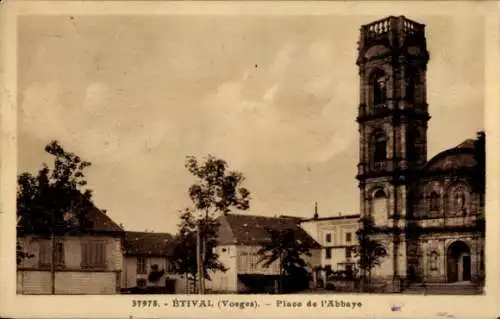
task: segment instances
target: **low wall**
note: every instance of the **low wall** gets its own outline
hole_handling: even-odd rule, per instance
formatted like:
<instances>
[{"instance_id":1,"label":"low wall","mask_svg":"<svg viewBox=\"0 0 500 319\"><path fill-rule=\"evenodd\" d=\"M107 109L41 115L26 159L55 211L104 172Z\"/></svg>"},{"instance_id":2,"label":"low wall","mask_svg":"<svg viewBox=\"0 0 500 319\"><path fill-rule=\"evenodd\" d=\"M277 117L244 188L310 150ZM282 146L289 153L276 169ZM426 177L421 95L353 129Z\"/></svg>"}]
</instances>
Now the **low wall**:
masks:
<instances>
[{"instance_id":1,"label":"low wall","mask_svg":"<svg viewBox=\"0 0 500 319\"><path fill-rule=\"evenodd\" d=\"M55 294L93 294L97 295L110 294L116 294L119 290L120 276L120 272L90 272L64 271L55 273ZM28 270L17 271L17 294L51 294L51 290L52 284L50 271Z\"/></svg>"}]
</instances>

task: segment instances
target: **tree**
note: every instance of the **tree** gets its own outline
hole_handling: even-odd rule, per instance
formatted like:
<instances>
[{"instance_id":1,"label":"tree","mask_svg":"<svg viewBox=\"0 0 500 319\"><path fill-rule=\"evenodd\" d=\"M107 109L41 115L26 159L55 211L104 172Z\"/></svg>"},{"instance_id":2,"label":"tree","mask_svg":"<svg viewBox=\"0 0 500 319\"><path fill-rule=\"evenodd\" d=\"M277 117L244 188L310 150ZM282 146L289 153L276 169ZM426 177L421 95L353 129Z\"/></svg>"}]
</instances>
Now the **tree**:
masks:
<instances>
[{"instance_id":1,"label":"tree","mask_svg":"<svg viewBox=\"0 0 500 319\"><path fill-rule=\"evenodd\" d=\"M258 262L267 268L277 261L279 262L280 274L279 292L283 292L290 289L290 285L284 286L285 279L295 285L295 289L300 289L308 283L308 277L307 264L303 257L307 256L311 256L308 245L296 237L297 231L294 229L277 230L267 229L270 236L269 242L263 243L257 254L261 256Z\"/></svg>"},{"instance_id":2,"label":"tree","mask_svg":"<svg viewBox=\"0 0 500 319\"><path fill-rule=\"evenodd\" d=\"M18 267L24 259L34 258L34 254L29 253L25 251L19 239L20 238L17 238L16 243L16 263ZM19 229L19 223L21 218L18 217L17 222L17 229Z\"/></svg>"},{"instance_id":3,"label":"tree","mask_svg":"<svg viewBox=\"0 0 500 319\"><path fill-rule=\"evenodd\" d=\"M196 247L197 243L196 234L198 222L192 209L185 209L181 216L181 220L178 233L175 238L175 242L172 261L176 273L188 275L188 277L194 278L195 282L200 279L198 277L197 251ZM215 218L210 217L201 221L204 225L203 229L207 248L205 252L203 260L204 278L210 280L209 271L227 271L226 267L218 261L218 254L214 251L217 244L217 231L219 224Z\"/></svg>"},{"instance_id":4,"label":"tree","mask_svg":"<svg viewBox=\"0 0 500 319\"><path fill-rule=\"evenodd\" d=\"M361 228L357 231L358 245L354 250L355 254L358 258L358 266L362 273L361 276L362 284L364 284L366 274L368 274L368 283L371 283L371 275L372 269L379 265L383 257L387 256L387 252L382 244L370 236L377 232L374 224L372 216L366 216L361 219Z\"/></svg>"},{"instance_id":5,"label":"tree","mask_svg":"<svg viewBox=\"0 0 500 319\"><path fill-rule=\"evenodd\" d=\"M153 264L152 266L151 264L151 270L148 275L148 280L149 282L154 284L157 285L158 283L164 275L165 274L165 270L164 269L160 269L158 265L157 264Z\"/></svg>"},{"instance_id":6,"label":"tree","mask_svg":"<svg viewBox=\"0 0 500 319\"><path fill-rule=\"evenodd\" d=\"M36 175L26 172L18 175L17 204L17 214L19 222L18 237L24 234L32 234L42 236L50 236L52 243L52 261L51 265L52 281L52 294L55 290L54 283L55 269L55 236L62 236L82 231L89 226L88 213L93 206L91 190L82 190L88 184L85 179L84 170L92 164L83 160L75 154L65 151L58 141L52 141L45 147L45 151L54 158L53 168L49 168L47 164L43 163L41 168Z\"/></svg>"},{"instance_id":7,"label":"tree","mask_svg":"<svg viewBox=\"0 0 500 319\"><path fill-rule=\"evenodd\" d=\"M210 248L208 243L212 240L207 235L214 231L217 233L218 225L214 224L213 221L217 213L227 213L234 209L245 210L249 208L250 192L245 188L241 186L244 180L243 174L236 171L229 171L227 163L223 160L210 155L201 164L195 156L188 156L185 165L188 171L198 180L187 190L197 212L201 213L202 217L198 221L198 225L201 245L200 249L201 261L199 266L198 272L205 273L208 265L205 259ZM200 278L200 292L204 294L204 278Z\"/></svg>"}]
</instances>

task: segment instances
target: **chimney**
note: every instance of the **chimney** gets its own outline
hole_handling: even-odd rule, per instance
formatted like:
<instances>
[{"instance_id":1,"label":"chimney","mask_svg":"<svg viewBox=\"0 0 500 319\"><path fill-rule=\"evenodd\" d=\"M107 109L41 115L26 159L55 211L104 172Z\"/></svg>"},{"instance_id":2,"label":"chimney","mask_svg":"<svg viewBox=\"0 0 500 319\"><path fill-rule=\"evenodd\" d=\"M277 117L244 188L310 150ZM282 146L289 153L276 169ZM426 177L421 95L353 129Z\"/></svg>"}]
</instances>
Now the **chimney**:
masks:
<instances>
[{"instance_id":1,"label":"chimney","mask_svg":"<svg viewBox=\"0 0 500 319\"><path fill-rule=\"evenodd\" d=\"M318 210L318 206L317 202L315 202L314 215L314 219L318 219L319 217Z\"/></svg>"}]
</instances>

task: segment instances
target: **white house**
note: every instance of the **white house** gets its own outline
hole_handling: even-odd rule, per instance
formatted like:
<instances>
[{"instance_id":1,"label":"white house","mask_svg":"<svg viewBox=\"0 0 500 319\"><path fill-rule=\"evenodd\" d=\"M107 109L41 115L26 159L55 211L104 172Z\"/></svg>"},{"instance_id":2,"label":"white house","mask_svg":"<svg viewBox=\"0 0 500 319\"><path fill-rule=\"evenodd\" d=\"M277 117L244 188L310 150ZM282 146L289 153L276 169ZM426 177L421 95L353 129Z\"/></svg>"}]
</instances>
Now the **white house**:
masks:
<instances>
[{"instance_id":1,"label":"white house","mask_svg":"<svg viewBox=\"0 0 500 319\"><path fill-rule=\"evenodd\" d=\"M142 232L126 231L123 246L124 274L122 282L123 289L145 286L160 286L172 290L172 292L179 290L178 285L182 284L176 279L170 259L174 246L173 235L166 233ZM164 271L164 275L156 282L151 282L148 277L153 269L160 271Z\"/></svg>"},{"instance_id":2,"label":"white house","mask_svg":"<svg viewBox=\"0 0 500 319\"><path fill-rule=\"evenodd\" d=\"M310 246L312 256L305 259L311 267L320 264L320 245L298 226L301 218L291 217L271 217L237 214L226 214L219 217L219 227L217 252L220 260L228 270L224 272L218 271L211 274L211 280L206 282L206 288L214 292L224 292L228 293L270 290L274 290L279 280L280 270L278 261L266 268L259 261L261 257L257 253L264 243L269 242L270 238L268 229L279 230L292 229L296 231L296 238Z\"/></svg>"},{"instance_id":3,"label":"white house","mask_svg":"<svg viewBox=\"0 0 500 319\"><path fill-rule=\"evenodd\" d=\"M322 246L321 259L320 263L323 269L330 269L333 271L338 271L352 269L356 263L356 259L353 250L358 244L356 233L359 227L359 214L331 216L329 217L319 217L316 212L312 219L305 219L301 221L300 226L303 229Z\"/></svg>"},{"instance_id":4,"label":"white house","mask_svg":"<svg viewBox=\"0 0 500 319\"><path fill-rule=\"evenodd\" d=\"M123 262L121 246L124 230L103 212L95 208L90 210L88 215L90 227L77 235L68 235L55 238L55 257L54 278L51 271L52 257L52 238L31 234L19 234L18 240L24 252L31 254L32 258L24 258L17 268L17 294L52 294L52 286L55 294L114 294L120 291Z\"/></svg>"}]
</instances>

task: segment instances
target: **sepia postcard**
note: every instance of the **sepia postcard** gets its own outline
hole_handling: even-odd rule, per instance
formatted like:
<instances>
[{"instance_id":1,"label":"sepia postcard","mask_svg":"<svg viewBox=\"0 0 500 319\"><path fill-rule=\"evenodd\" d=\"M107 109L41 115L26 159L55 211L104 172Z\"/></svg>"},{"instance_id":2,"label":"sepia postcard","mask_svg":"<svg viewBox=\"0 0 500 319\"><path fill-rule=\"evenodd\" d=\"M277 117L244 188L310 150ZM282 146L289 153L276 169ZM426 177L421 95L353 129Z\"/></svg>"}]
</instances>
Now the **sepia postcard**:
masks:
<instances>
[{"instance_id":1,"label":"sepia postcard","mask_svg":"<svg viewBox=\"0 0 500 319\"><path fill-rule=\"evenodd\" d=\"M170 1L6 1L1 4L1 172L0 176L1 260L0 316L8 318L175 318L222 317L496 318L500 316L499 199L499 93L500 7L498 2L432 2Z\"/></svg>"}]
</instances>

